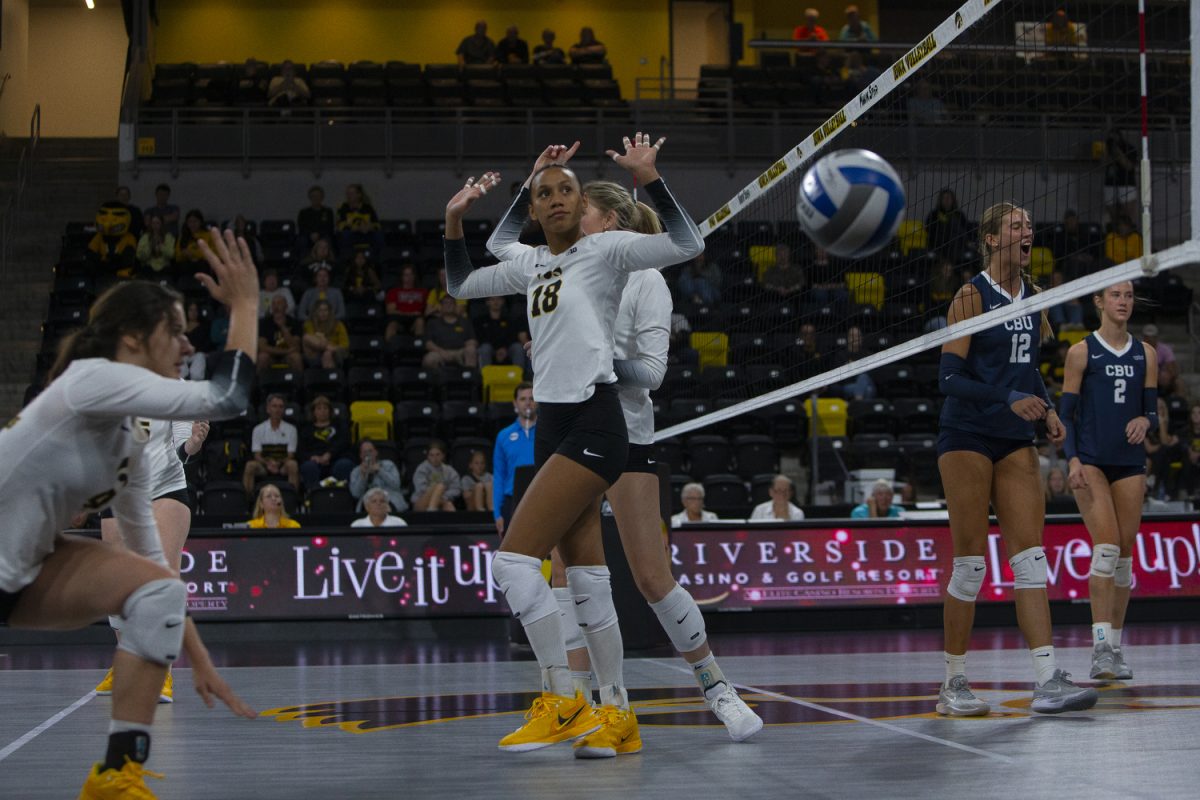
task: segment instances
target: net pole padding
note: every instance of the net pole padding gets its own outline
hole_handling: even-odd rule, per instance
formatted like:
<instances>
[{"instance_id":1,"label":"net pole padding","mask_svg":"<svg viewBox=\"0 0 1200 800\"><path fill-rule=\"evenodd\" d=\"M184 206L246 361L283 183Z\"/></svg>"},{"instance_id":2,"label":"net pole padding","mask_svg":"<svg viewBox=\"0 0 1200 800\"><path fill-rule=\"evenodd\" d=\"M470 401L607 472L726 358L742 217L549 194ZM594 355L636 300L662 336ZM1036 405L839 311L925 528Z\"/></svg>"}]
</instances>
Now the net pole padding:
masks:
<instances>
[{"instance_id":1,"label":"net pole padding","mask_svg":"<svg viewBox=\"0 0 1200 800\"><path fill-rule=\"evenodd\" d=\"M935 332L923 334L908 341L818 375L656 432L655 441L678 436L809 393L822 387L836 384L878 367L893 363L959 338L986 330L1013 319L1044 310L1068 300L1085 296L1119 282L1138 279L1144 276L1143 257L1134 259L1046 290L999 309L959 322ZM1152 274L1200 262L1200 241L1193 240L1169 248L1149 257Z\"/></svg>"},{"instance_id":2,"label":"net pole padding","mask_svg":"<svg viewBox=\"0 0 1200 800\"><path fill-rule=\"evenodd\" d=\"M765 194L766 190L782 177L795 171L828 145L845 129L856 126L857 120L911 76L919 65L926 63L943 50L961 34L1001 4L1004 0L968 0L952 15L948 17L868 86L725 204L700 222L698 226L705 238Z\"/></svg>"},{"instance_id":3,"label":"net pole padding","mask_svg":"<svg viewBox=\"0 0 1200 800\"><path fill-rule=\"evenodd\" d=\"M1148 115L1148 76L1146 52L1145 0L1139 0L1138 6L1140 91L1141 156L1140 171L1140 194L1143 258L1142 262L1146 276L1154 273L1150 256L1152 252L1151 204L1152 194Z\"/></svg>"}]
</instances>

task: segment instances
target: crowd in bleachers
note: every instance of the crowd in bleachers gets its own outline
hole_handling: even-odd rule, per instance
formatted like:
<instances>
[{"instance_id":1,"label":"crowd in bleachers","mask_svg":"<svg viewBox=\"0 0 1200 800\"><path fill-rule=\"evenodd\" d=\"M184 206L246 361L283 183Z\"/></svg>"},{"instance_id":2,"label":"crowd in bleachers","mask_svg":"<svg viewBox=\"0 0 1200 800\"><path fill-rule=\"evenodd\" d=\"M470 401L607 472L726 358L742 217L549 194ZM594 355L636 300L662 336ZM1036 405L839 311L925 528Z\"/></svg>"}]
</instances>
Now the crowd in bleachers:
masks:
<instances>
[{"instance_id":1,"label":"crowd in bleachers","mask_svg":"<svg viewBox=\"0 0 1200 800\"><path fill-rule=\"evenodd\" d=\"M238 419L214 424L204 455L188 468L200 496L199 511L227 519L245 513L265 481L277 487L283 507L302 520L305 513L361 514L365 492L384 489L392 512L488 511L489 461L496 432L513 422L513 389L530 375L523 345L528 339L523 297L465 303L447 296L441 260L442 220L395 220L380 216L363 186L351 185L338 209L326 206L324 188L315 185L294 218L250 220L239 214L218 223L247 237L262 274L259 379L256 407ZM847 263L812 246L794 221L736 221L709 237L705 254L675 272L671 357L663 385L652 394L659 429L837 367L942 325L948 300L979 266L975 227L946 189L926 219L906 222L892 247L866 259ZM747 518L752 507L768 502L784 454L816 456L822 482L842 483L853 469L890 469L913 495L941 495L934 443L940 406L936 352L929 351L822 389L814 411L811 398L788 401L655 446L658 460L672 466L676 512L684 484L700 482L710 507L725 517ZM194 259L194 240L209 236L201 210L182 213L162 184L152 205L138 209L123 186L91 224L72 223L66 231L39 359L39 382L51 362L57 337L82 321L91 300L112 281L134 276L169 282L186 296L187 335L197 353L186 364L187 377L204 377L209 354L223 347L228 321L192 275L207 265ZM1167 428L1151 437L1151 473L1158 496L1190 495L1200 475L1200 412L1194 420L1173 356L1151 325L1142 334L1160 345L1160 383ZM1092 272L1111 263L1115 238L1128 254L1140 248L1119 220L1110 233L1068 211L1061 221L1037 225L1031 267L1034 279L1047 284ZM1095 322L1086 299L1051 310L1057 337L1041 353L1043 371L1052 387L1060 384L1065 350ZM1190 291L1170 272L1138 285L1139 295L1156 299L1155 315L1181 314L1190 304ZM468 245L477 263L484 263L492 220L468 220ZM139 244L110 252L94 245L96 238L127 236ZM181 233L173 250L163 243L176 229ZM1046 452L1047 472L1058 457Z\"/></svg>"}]
</instances>

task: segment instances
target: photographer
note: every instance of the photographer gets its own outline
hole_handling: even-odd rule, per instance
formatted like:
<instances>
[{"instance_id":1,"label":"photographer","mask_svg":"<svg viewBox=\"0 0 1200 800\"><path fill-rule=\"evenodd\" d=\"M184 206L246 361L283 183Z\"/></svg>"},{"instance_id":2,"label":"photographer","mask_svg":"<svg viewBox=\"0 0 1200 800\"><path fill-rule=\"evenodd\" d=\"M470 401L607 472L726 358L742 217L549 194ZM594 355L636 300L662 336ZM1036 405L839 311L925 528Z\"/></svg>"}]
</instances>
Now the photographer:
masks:
<instances>
[{"instance_id":1,"label":"photographer","mask_svg":"<svg viewBox=\"0 0 1200 800\"><path fill-rule=\"evenodd\" d=\"M351 494L358 502L356 510L361 511L363 507L363 499L368 490L375 488L383 489L387 493L390 504L397 513L407 511L409 507L401 492L400 471L396 464L388 459L381 459L373 442L365 439L359 445L360 464L353 469L350 475L349 485Z\"/></svg>"}]
</instances>

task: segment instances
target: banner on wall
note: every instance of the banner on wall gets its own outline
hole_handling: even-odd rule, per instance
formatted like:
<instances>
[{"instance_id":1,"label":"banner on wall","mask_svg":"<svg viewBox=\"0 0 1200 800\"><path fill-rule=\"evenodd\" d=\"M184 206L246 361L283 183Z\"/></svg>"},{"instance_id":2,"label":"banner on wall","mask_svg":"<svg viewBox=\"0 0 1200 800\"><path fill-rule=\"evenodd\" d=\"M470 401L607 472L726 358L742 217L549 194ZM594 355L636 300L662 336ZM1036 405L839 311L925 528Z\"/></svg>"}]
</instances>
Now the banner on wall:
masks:
<instances>
[{"instance_id":1,"label":"banner on wall","mask_svg":"<svg viewBox=\"0 0 1200 800\"><path fill-rule=\"evenodd\" d=\"M358 530L281 534L194 530L184 554L182 575L189 588L189 610L199 620L354 619L507 616L508 609L490 571L495 552L495 532L446 532L408 528L381 535ZM952 564L951 536L947 525L899 523L885 526L777 527L722 526L672 530L669 542L675 578L708 610L732 610L939 604ZM1200 523L1189 520L1148 520L1142 524L1133 552L1135 598L1200 598ZM1044 536L1051 600L1086 599L1092 547L1085 528L1077 522L1048 522ZM993 528L988 540L987 571L979 601L1004 602L1013 599L1012 576L999 532Z\"/></svg>"}]
</instances>

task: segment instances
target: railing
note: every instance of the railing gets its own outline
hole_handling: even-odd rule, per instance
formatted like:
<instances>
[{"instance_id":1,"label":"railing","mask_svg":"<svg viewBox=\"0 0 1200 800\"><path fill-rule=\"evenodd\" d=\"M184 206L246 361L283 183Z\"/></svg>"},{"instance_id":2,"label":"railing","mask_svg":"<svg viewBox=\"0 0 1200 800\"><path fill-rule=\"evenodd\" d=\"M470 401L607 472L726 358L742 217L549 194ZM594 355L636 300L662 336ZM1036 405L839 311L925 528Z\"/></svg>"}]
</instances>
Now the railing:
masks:
<instances>
[{"instance_id":1,"label":"railing","mask_svg":"<svg viewBox=\"0 0 1200 800\"><path fill-rule=\"evenodd\" d=\"M0 214L0 275L7 277L15 236L18 229L25 191L32 175L37 146L40 141L40 128L41 114L40 105L35 105L31 118L29 142L22 148L17 160L16 175L12 192Z\"/></svg>"}]
</instances>

